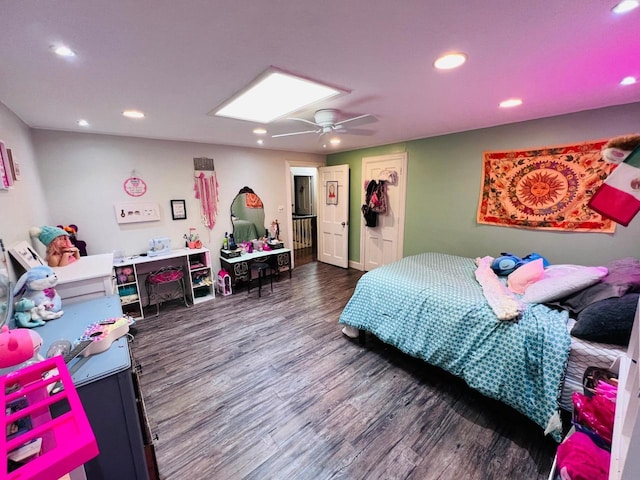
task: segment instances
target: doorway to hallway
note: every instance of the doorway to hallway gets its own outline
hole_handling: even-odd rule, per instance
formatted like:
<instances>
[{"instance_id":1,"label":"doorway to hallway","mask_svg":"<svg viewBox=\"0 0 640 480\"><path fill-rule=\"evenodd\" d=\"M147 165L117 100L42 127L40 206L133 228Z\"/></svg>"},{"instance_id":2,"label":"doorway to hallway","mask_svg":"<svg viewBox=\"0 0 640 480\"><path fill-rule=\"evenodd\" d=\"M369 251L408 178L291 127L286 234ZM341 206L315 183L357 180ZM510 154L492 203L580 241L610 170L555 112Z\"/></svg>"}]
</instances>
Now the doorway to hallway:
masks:
<instances>
[{"instance_id":1,"label":"doorway to hallway","mask_svg":"<svg viewBox=\"0 0 640 480\"><path fill-rule=\"evenodd\" d=\"M316 191L317 167L291 167L291 182L292 190L291 194L292 204L292 247L294 259L294 265L298 266L317 261L317 220Z\"/></svg>"}]
</instances>

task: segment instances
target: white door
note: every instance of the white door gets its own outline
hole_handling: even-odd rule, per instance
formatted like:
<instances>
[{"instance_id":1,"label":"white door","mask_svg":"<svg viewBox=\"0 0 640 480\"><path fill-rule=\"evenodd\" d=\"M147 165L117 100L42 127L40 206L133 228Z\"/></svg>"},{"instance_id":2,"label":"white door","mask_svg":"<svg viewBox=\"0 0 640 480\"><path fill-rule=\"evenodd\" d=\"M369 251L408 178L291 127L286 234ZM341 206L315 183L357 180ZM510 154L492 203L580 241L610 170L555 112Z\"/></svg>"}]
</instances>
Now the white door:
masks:
<instances>
[{"instance_id":1,"label":"white door","mask_svg":"<svg viewBox=\"0 0 640 480\"><path fill-rule=\"evenodd\" d=\"M364 270L369 271L402 258L403 252L406 181L407 157L406 153L394 154L363 158L363 178L365 182L369 180L379 180L384 171L391 171L397 173L397 183L386 183L387 201L387 212L378 214L377 227L367 227L362 219L361 242L361 251L363 255ZM366 192L363 185L362 198L362 203L365 202Z\"/></svg>"},{"instance_id":2,"label":"white door","mask_svg":"<svg viewBox=\"0 0 640 480\"><path fill-rule=\"evenodd\" d=\"M348 268L348 238L349 228L348 224L349 204L349 165L339 165L338 166L322 167L318 169L319 191L318 202L318 260L327 263L344 268Z\"/></svg>"}]
</instances>

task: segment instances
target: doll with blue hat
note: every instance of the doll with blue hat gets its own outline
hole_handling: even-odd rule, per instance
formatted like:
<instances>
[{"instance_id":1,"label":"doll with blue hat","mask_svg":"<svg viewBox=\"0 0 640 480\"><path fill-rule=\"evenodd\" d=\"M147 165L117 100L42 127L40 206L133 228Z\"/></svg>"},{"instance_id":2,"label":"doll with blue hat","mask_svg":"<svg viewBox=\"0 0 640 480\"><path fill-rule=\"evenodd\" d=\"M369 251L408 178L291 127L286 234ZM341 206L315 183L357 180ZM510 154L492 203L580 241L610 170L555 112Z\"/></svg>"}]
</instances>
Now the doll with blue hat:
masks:
<instances>
[{"instance_id":1,"label":"doll with blue hat","mask_svg":"<svg viewBox=\"0 0 640 480\"><path fill-rule=\"evenodd\" d=\"M34 226L30 231L31 237L37 237L42 244L46 246L46 260L48 265L52 267L65 266L76 261L80 258L80 254L79 249L72 244L70 238L69 233L61 228L46 225L40 228Z\"/></svg>"}]
</instances>

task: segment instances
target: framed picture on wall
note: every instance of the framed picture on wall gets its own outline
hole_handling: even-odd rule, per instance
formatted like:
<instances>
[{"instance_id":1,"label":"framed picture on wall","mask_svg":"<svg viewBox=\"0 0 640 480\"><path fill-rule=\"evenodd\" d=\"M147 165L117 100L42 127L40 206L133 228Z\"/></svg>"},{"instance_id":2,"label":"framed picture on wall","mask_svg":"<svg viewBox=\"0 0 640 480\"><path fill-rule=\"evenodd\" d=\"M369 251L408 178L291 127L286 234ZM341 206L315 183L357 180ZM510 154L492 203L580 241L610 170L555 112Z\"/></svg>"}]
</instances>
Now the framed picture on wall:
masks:
<instances>
[{"instance_id":1,"label":"framed picture on wall","mask_svg":"<svg viewBox=\"0 0 640 480\"><path fill-rule=\"evenodd\" d=\"M326 181L326 205L338 205L338 181Z\"/></svg>"},{"instance_id":2,"label":"framed picture on wall","mask_svg":"<svg viewBox=\"0 0 640 480\"><path fill-rule=\"evenodd\" d=\"M0 188L6 189L14 184L14 179L9 161L7 150L5 146L4 142L0 141L0 165L1 183Z\"/></svg>"},{"instance_id":3,"label":"framed picture on wall","mask_svg":"<svg viewBox=\"0 0 640 480\"><path fill-rule=\"evenodd\" d=\"M171 200L171 204L172 220L182 220L187 218L186 211L186 207L185 200Z\"/></svg>"}]
</instances>

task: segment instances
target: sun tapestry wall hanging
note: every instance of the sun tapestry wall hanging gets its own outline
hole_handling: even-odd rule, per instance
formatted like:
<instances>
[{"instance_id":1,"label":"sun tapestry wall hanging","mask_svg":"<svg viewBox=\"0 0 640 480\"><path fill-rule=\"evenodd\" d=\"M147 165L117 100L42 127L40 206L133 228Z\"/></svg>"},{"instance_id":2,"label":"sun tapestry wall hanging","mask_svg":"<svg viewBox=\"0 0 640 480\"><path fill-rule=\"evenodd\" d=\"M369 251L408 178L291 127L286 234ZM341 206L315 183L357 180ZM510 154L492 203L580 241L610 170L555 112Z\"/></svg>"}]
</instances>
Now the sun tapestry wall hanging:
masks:
<instances>
[{"instance_id":1,"label":"sun tapestry wall hanging","mask_svg":"<svg viewBox=\"0 0 640 480\"><path fill-rule=\"evenodd\" d=\"M496 152L484 152L482 183L477 218L477 223L508 227L585 232L614 233L616 224L593 210L586 204L614 168L602 159L601 150L606 141L598 141L567 146L560 146L518 151Z\"/></svg>"}]
</instances>

